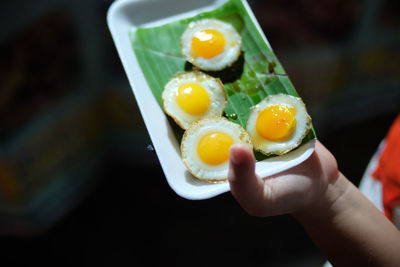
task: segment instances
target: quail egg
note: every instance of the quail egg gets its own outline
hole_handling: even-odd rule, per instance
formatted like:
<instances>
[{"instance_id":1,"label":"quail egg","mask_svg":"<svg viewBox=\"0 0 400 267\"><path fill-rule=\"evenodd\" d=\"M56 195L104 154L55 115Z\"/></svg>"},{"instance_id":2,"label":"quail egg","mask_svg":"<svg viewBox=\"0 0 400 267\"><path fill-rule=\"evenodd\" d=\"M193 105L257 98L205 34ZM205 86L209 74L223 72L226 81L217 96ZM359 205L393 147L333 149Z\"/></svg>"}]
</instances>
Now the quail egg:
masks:
<instances>
[{"instance_id":1,"label":"quail egg","mask_svg":"<svg viewBox=\"0 0 400 267\"><path fill-rule=\"evenodd\" d=\"M194 71L190 72L181 72L175 75L165 86L162 95L164 109L167 114L172 117L181 128L186 129L195 121L205 117L216 115L222 115L227 101L227 97L225 89L220 79L210 76L199 71Z\"/></svg>"},{"instance_id":2,"label":"quail egg","mask_svg":"<svg viewBox=\"0 0 400 267\"><path fill-rule=\"evenodd\" d=\"M221 70L233 64L238 58L241 52L242 40L241 36L231 24L215 19L203 19L190 23L184 32L181 37L181 46L182 52L187 61L191 63L195 66L203 70L212 71L216 71Z\"/></svg>"},{"instance_id":3,"label":"quail egg","mask_svg":"<svg viewBox=\"0 0 400 267\"><path fill-rule=\"evenodd\" d=\"M304 104L300 98L283 94L269 95L263 100L251 109L246 129L250 136L255 149L266 155L274 154L279 155L285 154L298 146L302 141L308 132L311 126L311 119L307 112Z\"/></svg>"},{"instance_id":4,"label":"quail egg","mask_svg":"<svg viewBox=\"0 0 400 267\"><path fill-rule=\"evenodd\" d=\"M223 117L215 116L203 119L193 123L189 129L185 131L182 141L181 146L182 159L189 172L199 179L211 182L219 182L227 180L229 161L229 149L231 145L239 143L247 145L252 150L252 145L249 136L241 126L228 120Z\"/></svg>"}]
</instances>

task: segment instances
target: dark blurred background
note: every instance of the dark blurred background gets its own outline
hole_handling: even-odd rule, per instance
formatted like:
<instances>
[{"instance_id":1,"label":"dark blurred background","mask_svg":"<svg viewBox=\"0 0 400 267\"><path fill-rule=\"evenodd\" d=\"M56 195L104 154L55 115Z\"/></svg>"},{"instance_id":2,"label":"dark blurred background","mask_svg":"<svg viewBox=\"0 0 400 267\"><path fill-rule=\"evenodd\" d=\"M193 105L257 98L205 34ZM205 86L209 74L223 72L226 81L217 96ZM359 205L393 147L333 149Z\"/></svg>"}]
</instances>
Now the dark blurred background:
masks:
<instances>
[{"instance_id":1,"label":"dark blurred background","mask_svg":"<svg viewBox=\"0 0 400 267\"><path fill-rule=\"evenodd\" d=\"M74 264L83 263L108 265L217 266L321 266L326 260L296 222L288 215L266 218L251 218L240 208L229 193L208 200L192 201L180 198L168 186L155 153L149 148L151 143L106 24L106 13L112 0L90 0L85 1L47 0L28 1L17 0L0 3L0 152L0 266L31 264ZM325 0L315 1L267 0L250 0L250 4L269 41L311 114L318 138L335 154L342 172L357 186L370 158L377 148L400 109L400 3L394 0Z\"/></svg>"}]
</instances>

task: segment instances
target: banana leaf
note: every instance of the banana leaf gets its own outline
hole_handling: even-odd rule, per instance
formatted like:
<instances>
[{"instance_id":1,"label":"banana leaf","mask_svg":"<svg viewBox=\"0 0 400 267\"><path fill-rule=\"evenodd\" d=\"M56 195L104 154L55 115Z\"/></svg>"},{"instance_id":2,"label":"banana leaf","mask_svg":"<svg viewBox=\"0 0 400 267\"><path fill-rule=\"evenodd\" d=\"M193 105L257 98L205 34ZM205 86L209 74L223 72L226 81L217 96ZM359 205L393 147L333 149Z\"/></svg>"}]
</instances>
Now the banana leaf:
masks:
<instances>
[{"instance_id":1,"label":"banana leaf","mask_svg":"<svg viewBox=\"0 0 400 267\"><path fill-rule=\"evenodd\" d=\"M190 22L205 18L215 18L229 23L242 35L242 55L232 66L224 70L215 72L205 72L208 74L221 79L227 92L228 100L224 115L230 120L245 128L251 107L259 102L268 95L281 93L295 96L299 96L285 71L272 50L264 40L251 18L241 0L230 0L219 7L211 11L201 13L192 17L175 21L156 27L132 29L129 33L132 46L140 66L156 100L162 107L162 100L161 96L165 85L173 75L180 71L189 70L193 68L185 59L181 52L180 37ZM171 125L179 142L183 134L182 130L171 121ZM316 137L313 126L303 141L303 144ZM266 157L256 153L257 160L261 160Z\"/></svg>"}]
</instances>

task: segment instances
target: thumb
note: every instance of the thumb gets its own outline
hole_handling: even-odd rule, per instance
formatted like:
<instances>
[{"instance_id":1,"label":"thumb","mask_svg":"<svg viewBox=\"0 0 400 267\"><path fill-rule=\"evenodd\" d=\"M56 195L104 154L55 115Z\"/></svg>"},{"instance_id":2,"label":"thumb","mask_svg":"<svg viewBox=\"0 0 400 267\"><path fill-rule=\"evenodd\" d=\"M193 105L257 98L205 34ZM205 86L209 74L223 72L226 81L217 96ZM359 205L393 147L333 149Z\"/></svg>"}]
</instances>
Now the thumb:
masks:
<instances>
[{"instance_id":1,"label":"thumb","mask_svg":"<svg viewBox=\"0 0 400 267\"><path fill-rule=\"evenodd\" d=\"M230 157L228 178L232 194L239 203L246 211L252 215L260 215L257 211L263 197L264 185L264 181L255 174L255 161L253 153L251 149L244 145L237 144L230 147Z\"/></svg>"}]
</instances>

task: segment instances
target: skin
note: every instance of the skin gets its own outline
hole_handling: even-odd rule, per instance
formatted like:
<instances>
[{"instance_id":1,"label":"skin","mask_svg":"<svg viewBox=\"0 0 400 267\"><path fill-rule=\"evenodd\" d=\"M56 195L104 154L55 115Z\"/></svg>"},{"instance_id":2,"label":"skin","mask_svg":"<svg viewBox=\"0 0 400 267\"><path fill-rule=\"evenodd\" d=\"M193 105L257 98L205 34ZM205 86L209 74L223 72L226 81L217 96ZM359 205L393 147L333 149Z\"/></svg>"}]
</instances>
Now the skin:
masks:
<instances>
[{"instance_id":1,"label":"skin","mask_svg":"<svg viewBox=\"0 0 400 267\"><path fill-rule=\"evenodd\" d=\"M251 215L262 217L283 214L291 214L303 227L310 237L334 266L400 266L400 233L388 219L338 170L338 166L334 157L321 143L317 141L314 153L303 163L286 171L270 177L258 177L255 173L255 161L252 151L243 145L233 145L230 150L230 161L229 180L232 194L245 211Z\"/></svg>"}]
</instances>

